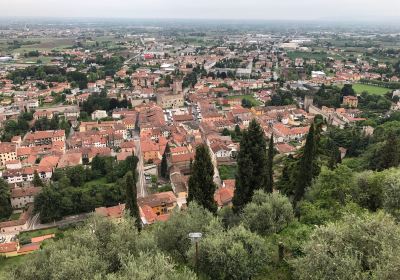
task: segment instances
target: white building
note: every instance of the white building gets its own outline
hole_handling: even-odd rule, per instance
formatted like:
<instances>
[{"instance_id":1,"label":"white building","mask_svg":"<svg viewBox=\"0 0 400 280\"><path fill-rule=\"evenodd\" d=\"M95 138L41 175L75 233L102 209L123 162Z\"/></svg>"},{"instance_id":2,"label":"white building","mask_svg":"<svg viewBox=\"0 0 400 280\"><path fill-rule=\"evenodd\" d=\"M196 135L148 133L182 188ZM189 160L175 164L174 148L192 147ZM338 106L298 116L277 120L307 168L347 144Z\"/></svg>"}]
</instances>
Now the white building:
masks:
<instances>
[{"instance_id":1,"label":"white building","mask_svg":"<svg viewBox=\"0 0 400 280\"><path fill-rule=\"evenodd\" d=\"M321 71L312 71L311 74L312 78L325 78L326 76L325 72Z\"/></svg>"},{"instance_id":2,"label":"white building","mask_svg":"<svg viewBox=\"0 0 400 280\"><path fill-rule=\"evenodd\" d=\"M107 112L104 110L97 110L95 111L91 114L92 121L93 120L98 120L103 119L108 117Z\"/></svg>"},{"instance_id":3,"label":"white building","mask_svg":"<svg viewBox=\"0 0 400 280\"><path fill-rule=\"evenodd\" d=\"M11 190L11 204L14 210L15 209L20 209L25 208L26 205L34 202L34 197L40 192L41 188L35 187L29 187L25 188L15 188Z\"/></svg>"}]
</instances>

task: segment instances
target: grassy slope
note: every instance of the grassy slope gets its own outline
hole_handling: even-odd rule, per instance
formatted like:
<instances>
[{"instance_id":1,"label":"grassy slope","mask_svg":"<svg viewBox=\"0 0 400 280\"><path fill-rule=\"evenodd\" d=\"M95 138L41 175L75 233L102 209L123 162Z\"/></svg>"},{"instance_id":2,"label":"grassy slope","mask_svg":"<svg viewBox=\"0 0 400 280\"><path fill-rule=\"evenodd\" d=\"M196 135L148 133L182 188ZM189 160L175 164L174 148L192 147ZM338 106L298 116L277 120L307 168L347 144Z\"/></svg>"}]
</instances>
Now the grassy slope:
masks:
<instances>
[{"instance_id":1,"label":"grassy slope","mask_svg":"<svg viewBox=\"0 0 400 280\"><path fill-rule=\"evenodd\" d=\"M383 95L392 90L382 87L369 85L359 84L354 84L353 87L357 94L360 94L365 91L371 94L379 95Z\"/></svg>"}]
</instances>

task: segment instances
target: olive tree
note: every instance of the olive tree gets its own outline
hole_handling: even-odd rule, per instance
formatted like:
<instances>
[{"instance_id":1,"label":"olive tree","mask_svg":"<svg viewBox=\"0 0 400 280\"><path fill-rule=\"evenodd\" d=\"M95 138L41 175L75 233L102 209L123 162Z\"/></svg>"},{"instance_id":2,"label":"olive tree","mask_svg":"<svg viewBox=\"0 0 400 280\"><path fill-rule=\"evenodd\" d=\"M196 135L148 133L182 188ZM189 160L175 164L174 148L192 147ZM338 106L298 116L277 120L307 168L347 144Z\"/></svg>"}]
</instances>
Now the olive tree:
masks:
<instances>
[{"instance_id":1,"label":"olive tree","mask_svg":"<svg viewBox=\"0 0 400 280\"><path fill-rule=\"evenodd\" d=\"M192 232L201 232L204 234L210 231L217 230L218 228L222 228L222 224L207 210L200 206L196 202L192 202L187 211L177 211L171 214L170 219L166 222L160 223L155 226L154 233L158 247L163 251L180 261L187 261L187 252L189 249L191 244L188 235Z\"/></svg>"},{"instance_id":2,"label":"olive tree","mask_svg":"<svg viewBox=\"0 0 400 280\"><path fill-rule=\"evenodd\" d=\"M257 190L254 195L251 203L247 204L244 209L242 215L242 222L244 226L252 231L262 235L266 235L279 232L283 229L294 219L293 208L288 198L276 192L268 194L261 190Z\"/></svg>"},{"instance_id":3,"label":"olive tree","mask_svg":"<svg viewBox=\"0 0 400 280\"><path fill-rule=\"evenodd\" d=\"M391 216L383 212L379 212L374 214L364 213L360 215L346 214L340 221L322 226L316 228L310 239L304 246L303 251L305 255L293 261L292 264L295 269L295 274L301 279L313 280L330 279L341 279L345 280L362 279L396 279L396 275L400 275L400 227Z\"/></svg>"},{"instance_id":4,"label":"olive tree","mask_svg":"<svg viewBox=\"0 0 400 280\"><path fill-rule=\"evenodd\" d=\"M238 226L225 231L215 232L204 237L199 243L199 248L198 267L201 272L213 279L249 279L258 274L265 265L267 260L267 251L264 240L256 234L249 231L242 226ZM194 260L195 254L195 249L193 245L188 254L191 260Z\"/></svg>"}]
</instances>

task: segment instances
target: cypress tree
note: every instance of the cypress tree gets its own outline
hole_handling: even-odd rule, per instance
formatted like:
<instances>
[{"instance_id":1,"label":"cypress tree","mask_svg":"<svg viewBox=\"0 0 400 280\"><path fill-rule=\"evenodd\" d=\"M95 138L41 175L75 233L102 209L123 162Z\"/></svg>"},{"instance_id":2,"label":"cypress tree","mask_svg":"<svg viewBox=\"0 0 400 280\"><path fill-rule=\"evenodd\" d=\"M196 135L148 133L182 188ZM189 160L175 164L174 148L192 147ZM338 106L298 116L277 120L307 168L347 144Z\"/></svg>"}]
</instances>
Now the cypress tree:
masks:
<instances>
[{"instance_id":1,"label":"cypress tree","mask_svg":"<svg viewBox=\"0 0 400 280\"><path fill-rule=\"evenodd\" d=\"M214 200L214 195L216 188L216 186L213 180L214 172L214 167L212 163L208 148L204 145L199 145L196 149L195 159L192 166L192 174L189 179L189 185L188 202L195 201L206 209L214 213L216 212L217 208L216 204Z\"/></svg>"},{"instance_id":2,"label":"cypress tree","mask_svg":"<svg viewBox=\"0 0 400 280\"><path fill-rule=\"evenodd\" d=\"M306 188L310 186L314 175L314 171L315 147L315 138L314 124L312 124L308 133L304 150L302 157L299 163L299 172L297 177L295 194L294 199L295 204L302 199L305 193Z\"/></svg>"},{"instance_id":3,"label":"cypress tree","mask_svg":"<svg viewBox=\"0 0 400 280\"><path fill-rule=\"evenodd\" d=\"M126 197L126 208L129 209L131 217L135 218L135 225L138 229L139 231L141 228L141 220L138 203L137 202L137 194L136 181L135 176L133 176L132 172L128 172L125 177Z\"/></svg>"},{"instance_id":4,"label":"cypress tree","mask_svg":"<svg viewBox=\"0 0 400 280\"><path fill-rule=\"evenodd\" d=\"M237 157L238 167L238 171L236 177L236 186L233 201L234 211L237 212L241 210L247 203L251 201L255 189L266 189L267 185L266 154L266 143L263 130L256 120L252 120L249 126L248 130L243 131L240 146L240 150Z\"/></svg>"},{"instance_id":5,"label":"cypress tree","mask_svg":"<svg viewBox=\"0 0 400 280\"><path fill-rule=\"evenodd\" d=\"M0 178L0 220L3 219L8 219L12 212L11 197L11 193L10 188L7 182Z\"/></svg>"},{"instance_id":6,"label":"cypress tree","mask_svg":"<svg viewBox=\"0 0 400 280\"><path fill-rule=\"evenodd\" d=\"M160 171L161 175L163 178L167 178L168 174L168 168L167 155L169 152L169 146L168 143L163 154L161 164Z\"/></svg>"},{"instance_id":7,"label":"cypress tree","mask_svg":"<svg viewBox=\"0 0 400 280\"><path fill-rule=\"evenodd\" d=\"M274 149L274 144L273 135L272 133L269 143L268 154L266 167L267 169L266 186L265 191L268 193L272 193L273 191L273 183L274 185L273 178L273 169Z\"/></svg>"},{"instance_id":8,"label":"cypress tree","mask_svg":"<svg viewBox=\"0 0 400 280\"><path fill-rule=\"evenodd\" d=\"M327 150L329 151L328 168L332 170L336 168L337 166L337 165L341 163L341 155L340 151L338 147L333 141L334 140L329 139L327 145Z\"/></svg>"},{"instance_id":9,"label":"cypress tree","mask_svg":"<svg viewBox=\"0 0 400 280\"><path fill-rule=\"evenodd\" d=\"M168 166L166 154L164 153L162 157L160 170L161 176L161 177L166 178L167 178L167 172Z\"/></svg>"},{"instance_id":10,"label":"cypress tree","mask_svg":"<svg viewBox=\"0 0 400 280\"><path fill-rule=\"evenodd\" d=\"M43 183L36 169L34 172L34 177L32 182L35 187L43 187Z\"/></svg>"}]
</instances>

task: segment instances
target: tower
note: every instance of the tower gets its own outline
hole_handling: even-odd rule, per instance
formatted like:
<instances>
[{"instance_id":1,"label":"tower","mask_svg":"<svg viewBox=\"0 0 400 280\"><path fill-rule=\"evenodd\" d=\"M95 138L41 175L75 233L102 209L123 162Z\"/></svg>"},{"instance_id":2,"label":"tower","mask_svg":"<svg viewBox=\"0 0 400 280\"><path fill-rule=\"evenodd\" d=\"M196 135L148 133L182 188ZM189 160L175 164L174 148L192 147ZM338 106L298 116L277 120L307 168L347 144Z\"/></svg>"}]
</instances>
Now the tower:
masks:
<instances>
[{"instance_id":1,"label":"tower","mask_svg":"<svg viewBox=\"0 0 400 280\"><path fill-rule=\"evenodd\" d=\"M313 96L307 95L306 94L304 101L304 107L305 111L309 112L307 111L309 111L309 107L312 105L313 105Z\"/></svg>"},{"instance_id":2,"label":"tower","mask_svg":"<svg viewBox=\"0 0 400 280\"><path fill-rule=\"evenodd\" d=\"M173 93L175 94L179 94L183 92L183 83L181 79L176 79L175 81L174 79L173 86Z\"/></svg>"}]
</instances>

